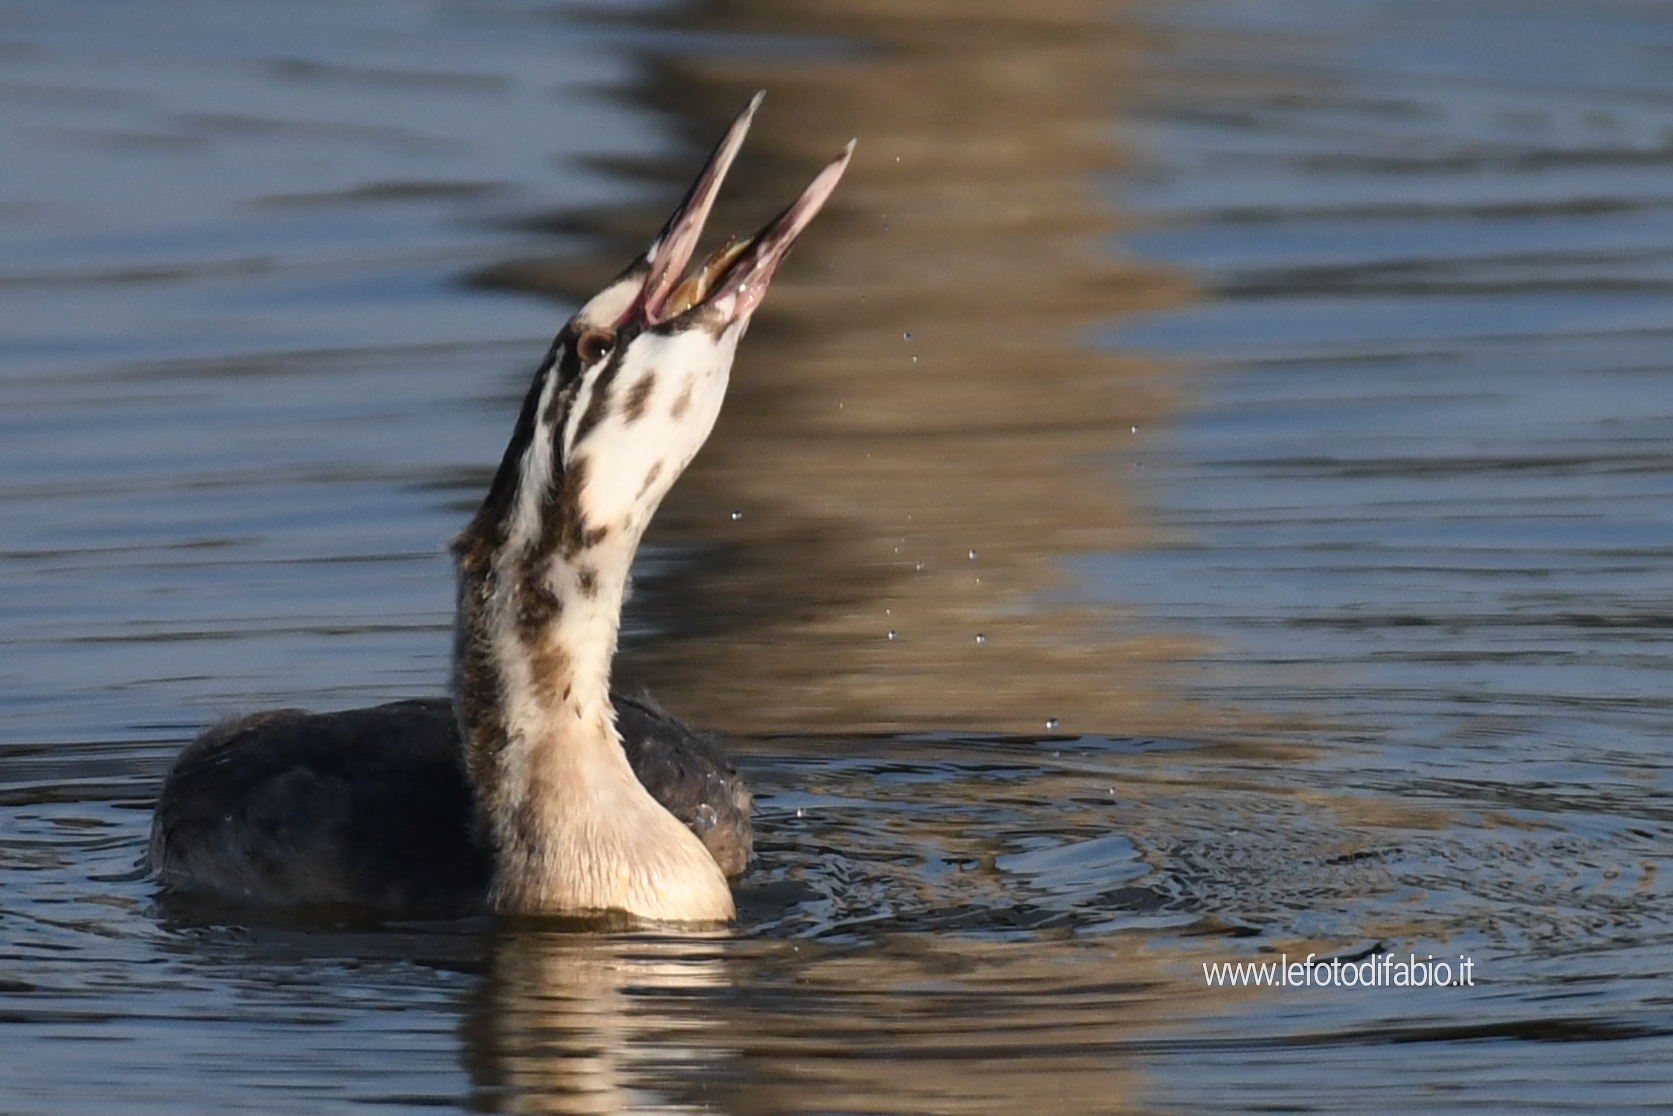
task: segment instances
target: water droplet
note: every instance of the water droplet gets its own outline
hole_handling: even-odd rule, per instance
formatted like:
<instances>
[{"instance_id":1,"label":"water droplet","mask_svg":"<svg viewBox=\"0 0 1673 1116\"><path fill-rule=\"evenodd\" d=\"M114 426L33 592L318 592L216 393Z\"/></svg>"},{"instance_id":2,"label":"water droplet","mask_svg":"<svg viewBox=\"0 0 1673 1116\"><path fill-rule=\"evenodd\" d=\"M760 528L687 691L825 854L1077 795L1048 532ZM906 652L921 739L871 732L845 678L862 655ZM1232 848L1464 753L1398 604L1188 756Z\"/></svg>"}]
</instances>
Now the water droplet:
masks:
<instances>
[{"instance_id":1,"label":"water droplet","mask_svg":"<svg viewBox=\"0 0 1673 1116\"><path fill-rule=\"evenodd\" d=\"M975 643L979 645L985 644L986 638L984 634L978 633L975 637Z\"/></svg>"},{"instance_id":2,"label":"water droplet","mask_svg":"<svg viewBox=\"0 0 1673 1116\"><path fill-rule=\"evenodd\" d=\"M887 633L887 640L894 641L897 637L897 632L891 629Z\"/></svg>"},{"instance_id":3,"label":"water droplet","mask_svg":"<svg viewBox=\"0 0 1673 1116\"><path fill-rule=\"evenodd\" d=\"M919 572L924 571L924 562L918 560L915 564L915 570Z\"/></svg>"},{"instance_id":4,"label":"water droplet","mask_svg":"<svg viewBox=\"0 0 1673 1116\"><path fill-rule=\"evenodd\" d=\"M973 561L977 559L978 555L976 549L970 549L968 552L968 558Z\"/></svg>"},{"instance_id":5,"label":"water droplet","mask_svg":"<svg viewBox=\"0 0 1673 1116\"><path fill-rule=\"evenodd\" d=\"M903 341L910 343L912 339L912 334L909 332L904 332L902 336L903 336Z\"/></svg>"},{"instance_id":6,"label":"water droplet","mask_svg":"<svg viewBox=\"0 0 1673 1116\"><path fill-rule=\"evenodd\" d=\"M805 817L805 808L797 808L795 817L801 818Z\"/></svg>"},{"instance_id":7,"label":"water droplet","mask_svg":"<svg viewBox=\"0 0 1673 1116\"><path fill-rule=\"evenodd\" d=\"M886 607L885 612L886 615L892 615L892 609Z\"/></svg>"},{"instance_id":8,"label":"water droplet","mask_svg":"<svg viewBox=\"0 0 1673 1116\"><path fill-rule=\"evenodd\" d=\"M1046 720L1045 727L1047 731L1054 731L1058 729L1060 723L1058 718L1053 717Z\"/></svg>"},{"instance_id":9,"label":"water droplet","mask_svg":"<svg viewBox=\"0 0 1673 1116\"><path fill-rule=\"evenodd\" d=\"M914 364L919 363L919 359L917 355L913 355L911 359Z\"/></svg>"},{"instance_id":10,"label":"water droplet","mask_svg":"<svg viewBox=\"0 0 1673 1116\"><path fill-rule=\"evenodd\" d=\"M1136 425L1132 425L1130 428L1130 432L1133 434L1137 434L1139 431L1139 427Z\"/></svg>"},{"instance_id":11,"label":"water droplet","mask_svg":"<svg viewBox=\"0 0 1673 1116\"><path fill-rule=\"evenodd\" d=\"M739 521L743 518L743 512L740 510L735 510L731 512L730 517L734 522Z\"/></svg>"}]
</instances>

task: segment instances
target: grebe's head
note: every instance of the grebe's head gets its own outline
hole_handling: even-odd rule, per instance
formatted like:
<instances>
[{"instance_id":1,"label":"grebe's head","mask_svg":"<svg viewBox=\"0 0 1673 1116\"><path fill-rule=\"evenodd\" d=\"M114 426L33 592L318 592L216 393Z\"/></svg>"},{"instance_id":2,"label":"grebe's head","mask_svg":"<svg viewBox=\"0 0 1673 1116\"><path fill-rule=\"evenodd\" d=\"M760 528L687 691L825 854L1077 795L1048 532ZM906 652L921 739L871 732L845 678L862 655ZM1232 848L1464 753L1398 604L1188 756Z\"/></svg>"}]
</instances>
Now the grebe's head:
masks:
<instances>
[{"instance_id":1,"label":"grebe's head","mask_svg":"<svg viewBox=\"0 0 1673 1116\"><path fill-rule=\"evenodd\" d=\"M464 559L485 540L494 548L519 536L573 561L579 552L609 541L634 546L662 498L705 441L721 407L736 346L782 260L833 191L853 153L852 141L820 172L794 203L753 236L728 242L688 276L687 269L715 198L762 98L758 93L735 119L686 196L642 255L576 313L559 332L530 390L511 445L477 520L459 543Z\"/></svg>"}]
</instances>

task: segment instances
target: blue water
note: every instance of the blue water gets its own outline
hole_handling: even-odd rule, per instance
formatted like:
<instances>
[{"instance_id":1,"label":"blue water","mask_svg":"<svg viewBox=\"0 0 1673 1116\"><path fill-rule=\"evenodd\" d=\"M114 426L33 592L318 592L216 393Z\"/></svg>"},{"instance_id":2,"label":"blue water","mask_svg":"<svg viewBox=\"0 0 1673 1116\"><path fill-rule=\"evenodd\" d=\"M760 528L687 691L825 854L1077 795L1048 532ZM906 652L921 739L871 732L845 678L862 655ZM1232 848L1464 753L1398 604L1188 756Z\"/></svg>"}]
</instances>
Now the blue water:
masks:
<instances>
[{"instance_id":1,"label":"blue water","mask_svg":"<svg viewBox=\"0 0 1673 1116\"><path fill-rule=\"evenodd\" d=\"M1192 1061L1182 1109L1286 1102L1396 1110L1662 1107L1673 1092L1658 1067L1667 1053L1665 860L1669 834L1668 555L1673 553L1673 303L1673 182L1665 121L1673 24L1656 6L1298 4L1194 5L1152 14L1166 47L1151 57L1153 95L1130 128L1148 158L1109 189L1143 216L1120 249L1189 268L1208 296L1188 309L1113 323L1099 342L1158 353L1188 369L1192 401L1143 462L1150 507L1171 541L1140 552L1075 559L1087 590L1212 641L1184 684L1323 729L1334 753L1307 780L1433 814L1387 852L1391 909L1450 910L1444 949L1486 957L1477 995L1303 997L1275 1002L1236 1023L1296 1052L1255 1045ZM1540 1035L1531 1023L1584 1020L1590 1033ZM1338 1042L1384 1050L1325 1055ZM1401 1034L1419 1046L1381 1046Z\"/></svg>"}]
</instances>

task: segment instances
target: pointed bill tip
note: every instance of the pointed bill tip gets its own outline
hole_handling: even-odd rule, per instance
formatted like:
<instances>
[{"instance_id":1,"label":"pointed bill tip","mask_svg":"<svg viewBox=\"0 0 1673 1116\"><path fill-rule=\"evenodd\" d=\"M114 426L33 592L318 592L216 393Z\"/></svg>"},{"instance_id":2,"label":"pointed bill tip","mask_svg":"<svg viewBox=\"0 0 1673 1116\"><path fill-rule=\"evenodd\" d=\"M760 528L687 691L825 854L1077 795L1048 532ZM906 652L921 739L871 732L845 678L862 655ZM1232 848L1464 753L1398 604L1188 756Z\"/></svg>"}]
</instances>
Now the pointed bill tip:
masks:
<instances>
[{"instance_id":1,"label":"pointed bill tip","mask_svg":"<svg viewBox=\"0 0 1673 1116\"><path fill-rule=\"evenodd\" d=\"M767 90L761 89L751 96L744 106L733 119L721 143L722 147L732 143L740 144L754 117L764 100Z\"/></svg>"},{"instance_id":2,"label":"pointed bill tip","mask_svg":"<svg viewBox=\"0 0 1673 1116\"><path fill-rule=\"evenodd\" d=\"M817 195L818 200L812 207L814 213L823 203L847 169L856 148L857 139L851 138L839 151L835 157L816 175L792 210L805 206ZM812 213L807 216L811 219Z\"/></svg>"},{"instance_id":3,"label":"pointed bill tip","mask_svg":"<svg viewBox=\"0 0 1673 1116\"><path fill-rule=\"evenodd\" d=\"M789 219L795 231L790 234L792 238L806 226L823 206L846 171L854 152L858 140L850 139L833 159L814 178L780 220Z\"/></svg>"}]
</instances>

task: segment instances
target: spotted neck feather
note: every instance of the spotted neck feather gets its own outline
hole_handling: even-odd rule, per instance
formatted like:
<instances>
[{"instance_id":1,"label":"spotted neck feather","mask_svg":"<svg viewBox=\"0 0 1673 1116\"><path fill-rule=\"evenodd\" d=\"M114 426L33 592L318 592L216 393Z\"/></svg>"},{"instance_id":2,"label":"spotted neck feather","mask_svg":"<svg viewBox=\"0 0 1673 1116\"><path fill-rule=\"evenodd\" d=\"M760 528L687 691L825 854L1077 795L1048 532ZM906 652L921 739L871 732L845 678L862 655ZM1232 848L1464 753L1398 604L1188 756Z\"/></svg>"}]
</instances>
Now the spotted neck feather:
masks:
<instances>
[{"instance_id":1,"label":"spotted neck feather","mask_svg":"<svg viewBox=\"0 0 1673 1116\"><path fill-rule=\"evenodd\" d=\"M734 908L723 874L697 838L644 790L625 760L609 696L610 672L630 563L660 492L647 482L625 514L606 519L592 493L611 484L593 475L597 462L619 464L607 438L587 452L576 451L582 425L620 422L632 403L630 390L614 391L618 374L636 363L618 359L582 374L567 335L560 335L526 398L511 442L482 508L454 545L458 568L455 688L468 772L497 855L492 901L504 913L578 913L613 910L659 920L708 921L730 919ZM651 475L684 468L681 461L649 469Z\"/></svg>"}]
</instances>

